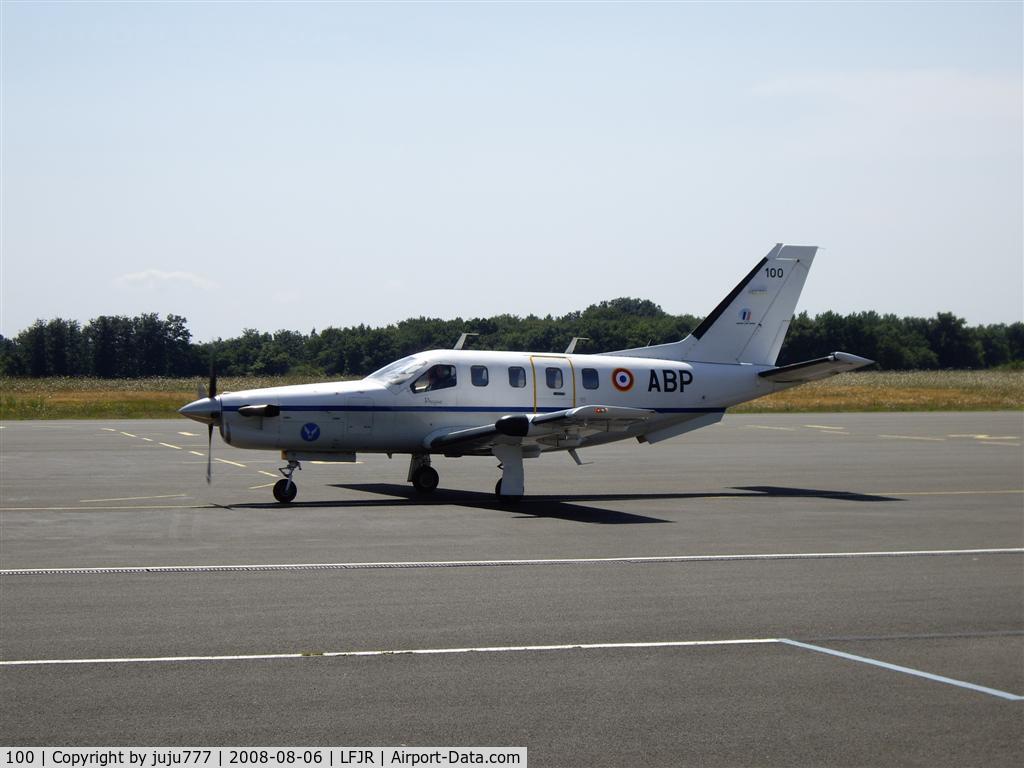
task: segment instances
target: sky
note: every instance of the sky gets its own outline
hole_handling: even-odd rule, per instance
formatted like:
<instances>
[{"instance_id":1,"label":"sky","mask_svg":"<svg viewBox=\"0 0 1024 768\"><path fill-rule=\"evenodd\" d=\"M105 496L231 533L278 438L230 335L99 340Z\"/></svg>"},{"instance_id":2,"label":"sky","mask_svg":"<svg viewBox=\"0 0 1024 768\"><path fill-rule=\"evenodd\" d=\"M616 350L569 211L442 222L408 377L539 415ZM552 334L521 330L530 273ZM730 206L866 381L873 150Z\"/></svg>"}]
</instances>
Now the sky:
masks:
<instances>
[{"instance_id":1,"label":"sky","mask_svg":"<svg viewBox=\"0 0 1024 768\"><path fill-rule=\"evenodd\" d=\"M1024 320L1024 3L1001 3L170 3L4 2L0 6L0 335L13 336L36 320L150 312L184 315L196 341L262 331L388 324L416 316L558 315L623 295L653 300L670 313L706 315L776 242L821 246L797 310L930 316L949 310L976 325Z\"/></svg>"}]
</instances>

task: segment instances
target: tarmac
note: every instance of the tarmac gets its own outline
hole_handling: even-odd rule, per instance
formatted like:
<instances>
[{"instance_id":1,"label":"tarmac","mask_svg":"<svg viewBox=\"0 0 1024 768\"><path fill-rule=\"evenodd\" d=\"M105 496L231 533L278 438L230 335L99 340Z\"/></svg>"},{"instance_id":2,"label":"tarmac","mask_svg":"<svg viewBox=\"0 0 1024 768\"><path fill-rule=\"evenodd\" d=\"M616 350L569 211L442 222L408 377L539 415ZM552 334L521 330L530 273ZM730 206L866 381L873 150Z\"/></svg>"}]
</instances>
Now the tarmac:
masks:
<instances>
[{"instance_id":1,"label":"tarmac","mask_svg":"<svg viewBox=\"0 0 1024 768\"><path fill-rule=\"evenodd\" d=\"M526 499L509 506L491 492L499 473L493 458L435 459L442 487L424 498L405 482L408 457L362 456L356 465L304 463L296 502L279 506L269 492L283 462L273 453L235 450L214 437L213 484L206 485L206 429L187 420L0 423L0 744L9 745L527 746L530 766L1021 765L1024 753L1024 413L727 415L722 423L655 446L623 442L581 452L584 467L559 453L526 462Z\"/></svg>"}]
</instances>

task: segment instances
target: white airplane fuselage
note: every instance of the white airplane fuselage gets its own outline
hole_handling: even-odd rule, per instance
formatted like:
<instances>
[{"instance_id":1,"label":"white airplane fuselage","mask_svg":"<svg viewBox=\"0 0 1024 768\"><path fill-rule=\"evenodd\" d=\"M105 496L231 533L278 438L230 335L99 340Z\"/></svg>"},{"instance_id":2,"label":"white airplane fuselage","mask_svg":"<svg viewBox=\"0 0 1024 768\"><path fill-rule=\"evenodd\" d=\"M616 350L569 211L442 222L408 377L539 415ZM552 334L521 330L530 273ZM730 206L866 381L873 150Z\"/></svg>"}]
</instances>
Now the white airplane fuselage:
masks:
<instances>
[{"instance_id":1,"label":"white airplane fuselage","mask_svg":"<svg viewBox=\"0 0 1024 768\"><path fill-rule=\"evenodd\" d=\"M289 503L297 495L292 475L303 460L354 462L359 452L410 454L409 479L421 493L436 489L439 475L430 465L431 456L493 455L504 473L495 491L505 498L524 494L523 459L558 450L568 451L579 464L577 449L628 438L653 444L717 422L730 406L803 383L868 365L872 361L842 352L787 366L774 365L817 248L779 244L750 271L688 337L675 342L596 355L485 351L457 349L425 351L400 360L360 380L259 389L216 395L216 378L211 374L210 394L179 409L183 415L211 426L217 425L225 442L239 448L280 450L287 465L274 489L275 499Z\"/></svg>"},{"instance_id":2,"label":"white airplane fuselage","mask_svg":"<svg viewBox=\"0 0 1024 768\"><path fill-rule=\"evenodd\" d=\"M585 405L620 406L654 411L648 419L620 431L577 436L554 436L540 444L540 452L585 447L657 431L710 414L722 414L728 406L770 393L783 386L759 378L757 373L772 366L706 364L628 357L455 350L435 350L414 355L420 373L434 365L452 365L457 373L455 386L415 393L410 384L417 376L395 383L372 376L359 380L249 390L221 395L220 435L233 447L304 452L339 452L414 453L428 451L430 437L456 429L474 427L505 415L550 413ZM242 416L237 409L255 403L278 406L280 416L268 418ZM453 455L490 452L470 449L448 451Z\"/></svg>"}]
</instances>

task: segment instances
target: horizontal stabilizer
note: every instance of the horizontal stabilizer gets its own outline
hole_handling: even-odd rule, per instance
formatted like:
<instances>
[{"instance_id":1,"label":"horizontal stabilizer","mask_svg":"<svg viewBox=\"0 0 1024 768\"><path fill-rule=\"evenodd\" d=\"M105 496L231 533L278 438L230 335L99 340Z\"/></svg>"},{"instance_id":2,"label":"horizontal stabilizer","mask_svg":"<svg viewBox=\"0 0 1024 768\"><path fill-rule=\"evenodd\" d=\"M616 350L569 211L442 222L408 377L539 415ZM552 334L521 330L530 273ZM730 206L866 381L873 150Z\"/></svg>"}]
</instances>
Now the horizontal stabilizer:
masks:
<instances>
[{"instance_id":1,"label":"horizontal stabilizer","mask_svg":"<svg viewBox=\"0 0 1024 768\"><path fill-rule=\"evenodd\" d=\"M757 375L761 377L777 383L799 384L826 378L841 373L858 369L873 364L875 361L852 354L841 352L835 352L827 356L763 371Z\"/></svg>"}]
</instances>

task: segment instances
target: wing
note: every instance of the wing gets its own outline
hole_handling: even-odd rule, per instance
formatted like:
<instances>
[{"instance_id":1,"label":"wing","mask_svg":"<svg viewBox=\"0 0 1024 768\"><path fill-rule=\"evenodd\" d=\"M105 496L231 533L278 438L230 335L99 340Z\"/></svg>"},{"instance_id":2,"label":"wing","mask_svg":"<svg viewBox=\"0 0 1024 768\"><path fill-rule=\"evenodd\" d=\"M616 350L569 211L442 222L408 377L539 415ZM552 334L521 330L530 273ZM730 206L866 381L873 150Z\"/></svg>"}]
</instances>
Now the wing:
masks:
<instances>
[{"instance_id":1,"label":"wing","mask_svg":"<svg viewBox=\"0 0 1024 768\"><path fill-rule=\"evenodd\" d=\"M563 447L570 448L578 446L584 437L595 433L624 431L634 425L645 421L656 412L651 410L614 406L589 405L549 413L505 415L492 424L455 430L429 436L425 442L427 448L448 454L487 453L495 445L512 445L532 443L553 448Z\"/></svg>"},{"instance_id":2,"label":"wing","mask_svg":"<svg viewBox=\"0 0 1024 768\"><path fill-rule=\"evenodd\" d=\"M844 372L854 370L874 363L874 361L848 353L836 352L824 357L767 370L759 373L760 377L782 384L799 384L821 379Z\"/></svg>"}]
</instances>

